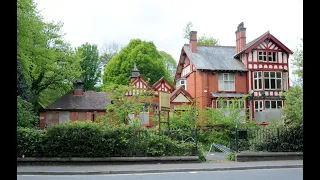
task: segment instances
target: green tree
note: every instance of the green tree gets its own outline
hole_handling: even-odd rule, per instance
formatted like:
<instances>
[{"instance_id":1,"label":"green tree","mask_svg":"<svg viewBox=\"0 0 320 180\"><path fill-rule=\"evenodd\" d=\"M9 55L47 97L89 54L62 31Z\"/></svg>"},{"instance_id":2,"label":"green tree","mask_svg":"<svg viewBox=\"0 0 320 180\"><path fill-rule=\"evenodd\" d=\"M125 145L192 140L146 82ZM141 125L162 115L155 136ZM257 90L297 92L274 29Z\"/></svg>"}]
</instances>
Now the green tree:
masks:
<instances>
[{"instance_id":1,"label":"green tree","mask_svg":"<svg viewBox=\"0 0 320 180\"><path fill-rule=\"evenodd\" d=\"M293 55L294 59L293 57L292 64L295 69L294 71L293 69L293 74L297 76L297 81L298 85L302 85L303 81L303 39L301 38L302 43L299 45L299 49L298 47Z\"/></svg>"},{"instance_id":2,"label":"green tree","mask_svg":"<svg viewBox=\"0 0 320 180\"><path fill-rule=\"evenodd\" d=\"M63 24L61 23L47 22L49 23L44 22L41 16L36 10L36 6L33 0L18 0L17 5L17 36L18 40L17 45L17 56L24 68L24 77L30 85L30 88L35 99L35 105L41 103L40 94L45 90L49 88L54 89L62 86L70 88L75 79L81 75L81 69L80 64L81 58L74 52L69 43L65 42L64 35L61 31Z\"/></svg>"},{"instance_id":3,"label":"green tree","mask_svg":"<svg viewBox=\"0 0 320 180\"><path fill-rule=\"evenodd\" d=\"M197 44L200 45L219 45L218 42L219 44L219 40L214 38L211 36L210 35L208 36L204 34L204 35L198 38L197 40Z\"/></svg>"},{"instance_id":4,"label":"green tree","mask_svg":"<svg viewBox=\"0 0 320 180\"><path fill-rule=\"evenodd\" d=\"M144 92L138 93L135 94L131 96L127 96L126 93L127 92L131 91L135 88L133 86L123 85L111 84L103 87L105 91L109 92L109 96L113 103L107 104L106 111L106 115L98 119L97 122L104 122L110 125L112 124L119 125L129 120L129 114L133 114L138 115L140 111L144 108L148 108L150 104L154 98L154 93L152 90L148 90Z\"/></svg>"},{"instance_id":5,"label":"green tree","mask_svg":"<svg viewBox=\"0 0 320 180\"><path fill-rule=\"evenodd\" d=\"M159 51L160 56L161 55L163 62L165 66L166 72L168 72L168 78L166 78L170 83L174 83L173 82L174 79L177 66L177 63L171 55L163 51Z\"/></svg>"},{"instance_id":6,"label":"green tree","mask_svg":"<svg viewBox=\"0 0 320 180\"><path fill-rule=\"evenodd\" d=\"M132 39L127 46L121 49L121 51L110 60L107 67L105 69L103 77L103 84L117 84L128 85L133 68L135 62L140 72L144 79L149 81L150 84L152 84L159 80L162 76L166 76L166 72L162 58L153 42L149 42L138 39Z\"/></svg>"},{"instance_id":7,"label":"green tree","mask_svg":"<svg viewBox=\"0 0 320 180\"><path fill-rule=\"evenodd\" d=\"M112 58L114 56L120 51L122 47L118 44L114 42L108 44L104 44L102 48L101 47L101 52L100 61L101 69L104 70L104 69L108 63Z\"/></svg>"},{"instance_id":8,"label":"green tree","mask_svg":"<svg viewBox=\"0 0 320 180\"><path fill-rule=\"evenodd\" d=\"M190 40L190 36L191 30L193 26L193 24L190 20L189 23L188 21L184 29L183 30L184 33L183 36L185 39Z\"/></svg>"},{"instance_id":9,"label":"green tree","mask_svg":"<svg viewBox=\"0 0 320 180\"><path fill-rule=\"evenodd\" d=\"M36 127L36 124L38 120L38 116L36 116L36 114L33 109L33 105L25 100L24 100L19 96L17 96L17 126L21 127L25 127L32 128Z\"/></svg>"},{"instance_id":10,"label":"green tree","mask_svg":"<svg viewBox=\"0 0 320 180\"><path fill-rule=\"evenodd\" d=\"M93 90L95 85L96 85L101 75L100 66L99 56L99 52L97 48L97 45L92 45L87 42L76 49L77 52L80 53L83 60L80 64L83 71L81 78L83 80L84 84L84 90Z\"/></svg>"},{"instance_id":11,"label":"green tree","mask_svg":"<svg viewBox=\"0 0 320 180\"><path fill-rule=\"evenodd\" d=\"M208 36L204 34L203 36L199 36L197 39L197 44L200 45L219 45L219 40L209 35ZM184 31L183 37L188 40L190 41L190 34L192 30L191 30L193 26L193 23L189 21L186 25L183 31Z\"/></svg>"},{"instance_id":12,"label":"green tree","mask_svg":"<svg viewBox=\"0 0 320 180\"><path fill-rule=\"evenodd\" d=\"M303 82L303 46L304 45L300 44L300 48L297 48L293 56L294 56L292 63L295 70L293 72L297 77L297 79L294 86L290 87L288 91L284 93L286 99L284 109L284 119L286 124L302 124L303 122L303 86L302 88Z\"/></svg>"}]
</instances>

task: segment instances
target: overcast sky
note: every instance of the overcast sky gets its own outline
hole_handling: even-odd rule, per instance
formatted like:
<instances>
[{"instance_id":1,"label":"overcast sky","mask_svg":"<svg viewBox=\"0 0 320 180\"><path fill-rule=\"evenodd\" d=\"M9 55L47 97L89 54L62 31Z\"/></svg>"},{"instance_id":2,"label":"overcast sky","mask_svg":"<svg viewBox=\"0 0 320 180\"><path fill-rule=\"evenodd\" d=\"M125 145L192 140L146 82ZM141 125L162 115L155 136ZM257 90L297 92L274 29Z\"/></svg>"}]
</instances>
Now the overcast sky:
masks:
<instances>
[{"instance_id":1,"label":"overcast sky","mask_svg":"<svg viewBox=\"0 0 320 180\"><path fill-rule=\"evenodd\" d=\"M303 4L302 0L35 0L38 8L46 21L64 22L62 31L66 34L65 39L70 42L73 47L77 47L86 42L98 45L99 50L103 44L114 42L124 46L128 44L131 39L136 38L149 41L153 41L159 51L161 50L171 54L176 61L179 59L182 45L189 42L183 38L183 30L187 22L191 21L194 25L192 30L198 31L198 37L204 34L214 36L212 37L219 39L219 45L235 46L236 39L235 34L236 29L239 23L243 22L246 29L247 42L248 42L268 31L290 49L294 51L301 42L298 38L303 38Z\"/></svg>"}]
</instances>

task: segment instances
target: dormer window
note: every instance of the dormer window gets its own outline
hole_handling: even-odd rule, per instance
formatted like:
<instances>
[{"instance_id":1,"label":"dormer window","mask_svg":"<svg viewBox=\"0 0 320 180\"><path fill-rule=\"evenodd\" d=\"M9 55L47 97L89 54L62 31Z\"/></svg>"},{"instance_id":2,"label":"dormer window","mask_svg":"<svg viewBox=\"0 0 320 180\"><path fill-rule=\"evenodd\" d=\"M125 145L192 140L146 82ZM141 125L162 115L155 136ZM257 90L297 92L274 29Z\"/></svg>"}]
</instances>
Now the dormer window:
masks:
<instances>
[{"instance_id":1,"label":"dormer window","mask_svg":"<svg viewBox=\"0 0 320 180\"><path fill-rule=\"evenodd\" d=\"M186 91L187 89L186 79L180 79L178 80L177 81L176 85L177 87L182 86Z\"/></svg>"}]
</instances>

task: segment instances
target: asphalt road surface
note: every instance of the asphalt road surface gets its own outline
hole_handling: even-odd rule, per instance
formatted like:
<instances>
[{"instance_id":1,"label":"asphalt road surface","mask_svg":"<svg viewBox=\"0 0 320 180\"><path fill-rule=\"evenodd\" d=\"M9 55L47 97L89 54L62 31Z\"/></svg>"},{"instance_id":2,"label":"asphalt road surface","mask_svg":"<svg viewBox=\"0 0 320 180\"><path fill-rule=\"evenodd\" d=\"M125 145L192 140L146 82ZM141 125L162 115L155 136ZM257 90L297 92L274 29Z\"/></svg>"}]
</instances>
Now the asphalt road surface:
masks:
<instances>
[{"instance_id":1,"label":"asphalt road surface","mask_svg":"<svg viewBox=\"0 0 320 180\"><path fill-rule=\"evenodd\" d=\"M178 172L158 173L136 174L121 174L99 175L18 175L16 179L20 180L65 180L63 179L70 180L150 180L148 179L157 180L211 180L215 179L224 180L303 180L303 168L284 168L282 169L265 169L243 170L219 171L210 171L188 172Z\"/></svg>"}]
</instances>

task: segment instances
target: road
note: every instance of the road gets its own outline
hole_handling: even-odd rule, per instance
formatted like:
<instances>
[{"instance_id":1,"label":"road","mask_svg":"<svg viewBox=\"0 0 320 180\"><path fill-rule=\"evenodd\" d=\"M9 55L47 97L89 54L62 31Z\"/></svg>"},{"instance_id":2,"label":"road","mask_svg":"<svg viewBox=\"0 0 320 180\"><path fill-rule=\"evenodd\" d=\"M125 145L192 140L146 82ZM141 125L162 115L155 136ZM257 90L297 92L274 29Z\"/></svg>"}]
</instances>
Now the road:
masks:
<instances>
[{"instance_id":1,"label":"road","mask_svg":"<svg viewBox=\"0 0 320 180\"><path fill-rule=\"evenodd\" d=\"M18 175L16 180L65 180L63 179L70 180L129 180L150 180L148 179L163 180L171 179L178 180L210 180L214 179L225 180L303 180L303 168L284 168L282 169L260 169L242 170L220 171L209 171L187 172L176 172L160 173L138 174L120 174L98 175Z\"/></svg>"}]
</instances>

